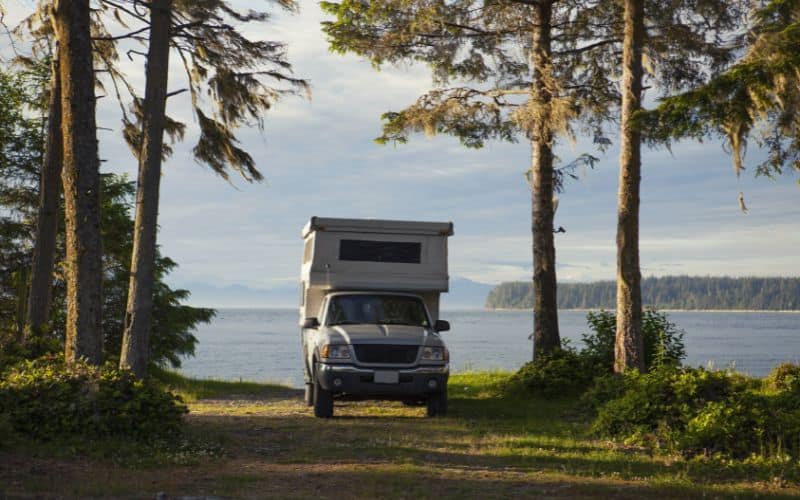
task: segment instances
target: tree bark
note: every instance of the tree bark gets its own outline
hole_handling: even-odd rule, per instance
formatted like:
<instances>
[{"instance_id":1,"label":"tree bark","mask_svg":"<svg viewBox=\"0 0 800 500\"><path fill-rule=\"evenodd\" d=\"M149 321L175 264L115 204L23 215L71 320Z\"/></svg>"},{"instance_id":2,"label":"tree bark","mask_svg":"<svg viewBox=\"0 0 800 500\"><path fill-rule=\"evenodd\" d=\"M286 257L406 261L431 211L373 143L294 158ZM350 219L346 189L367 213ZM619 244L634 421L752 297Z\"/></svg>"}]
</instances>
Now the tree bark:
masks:
<instances>
[{"instance_id":1,"label":"tree bark","mask_svg":"<svg viewBox=\"0 0 800 500\"><path fill-rule=\"evenodd\" d=\"M147 61L145 98L143 104L142 139L139 161L137 200L130 280L120 363L121 368L132 370L138 378L146 377L149 357L149 341L152 319L158 211L168 73L170 44L171 0L152 0L151 5L151 27Z\"/></svg>"},{"instance_id":2,"label":"tree bark","mask_svg":"<svg viewBox=\"0 0 800 500\"><path fill-rule=\"evenodd\" d=\"M54 18L60 54L60 75L62 92L63 180L65 201L67 280L66 358L69 363L83 358L90 363L97 364L101 363L103 338L101 326L102 290L102 255L100 225L100 184L98 150L96 134L93 59L90 25L90 0L62 0L56 3Z\"/></svg>"},{"instance_id":3,"label":"tree bark","mask_svg":"<svg viewBox=\"0 0 800 500\"><path fill-rule=\"evenodd\" d=\"M62 166L61 101L61 90L58 59L57 53L53 59L51 79L51 91L48 112L47 134L42 167L40 174L39 201L36 236L31 269L31 280L26 319L25 339L40 335L49 321L53 281L53 274L56 252L56 237L58 232L59 204Z\"/></svg>"},{"instance_id":4,"label":"tree bark","mask_svg":"<svg viewBox=\"0 0 800 500\"><path fill-rule=\"evenodd\" d=\"M533 76L531 98L536 111L531 133L532 156L531 165L533 257L534 315L534 358L551 352L560 347L560 338L558 325L557 294L553 224L554 213L553 206L554 179L553 162L553 134L550 109L552 98L551 33L552 1L540 1L535 6L535 25L532 52Z\"/></svg>"},{"instance_id":5,"label":"tree bark","mask_svg":"<svg viewBox=\"0 0 800 500\"><path fill-rule=\"evenodd\" d=\"M618 374L630 368L644 371L644 347L642 333L642 313L641 280L639 257L639 217L641 170L641 135L632 124L633 114L641 108L643 70L642 57L644 37L644 0L624 0L624 32L622 92L621 141L618 204L617 249L617 290L615 358L614 369Z\"/></svg>"}]
</instances>

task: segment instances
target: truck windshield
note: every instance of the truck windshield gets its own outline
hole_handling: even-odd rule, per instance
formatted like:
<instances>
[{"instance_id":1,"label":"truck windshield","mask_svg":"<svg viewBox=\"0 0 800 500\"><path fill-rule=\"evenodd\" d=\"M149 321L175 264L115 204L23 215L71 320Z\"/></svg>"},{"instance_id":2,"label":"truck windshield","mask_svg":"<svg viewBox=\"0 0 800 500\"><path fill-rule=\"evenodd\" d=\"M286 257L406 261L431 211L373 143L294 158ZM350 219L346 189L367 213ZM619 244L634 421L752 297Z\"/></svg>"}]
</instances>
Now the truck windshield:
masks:
<instances>
[{"instance_id":1,"label":"truck windshield","mask_svg":"<svg viewBox=\"0 0 800 500\"><path fill-rule=\"evenodd\" d=\"M327 315L327 325L358 324L392 324L428 327L429 323L425 309L420 299L414 297L391 295L339 295L333 297L330 302Z\"/></svg>"}]
</instances>

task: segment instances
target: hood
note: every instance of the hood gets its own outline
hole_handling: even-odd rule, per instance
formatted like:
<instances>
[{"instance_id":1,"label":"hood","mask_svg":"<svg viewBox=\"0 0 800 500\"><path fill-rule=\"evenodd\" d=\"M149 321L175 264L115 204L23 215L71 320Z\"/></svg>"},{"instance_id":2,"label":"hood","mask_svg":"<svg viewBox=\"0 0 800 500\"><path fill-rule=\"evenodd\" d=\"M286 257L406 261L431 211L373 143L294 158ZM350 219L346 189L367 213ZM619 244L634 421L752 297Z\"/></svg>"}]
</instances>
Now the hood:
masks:
<instances>
[{"instance_id":1,"label":"hood","mask_svg":"<svg viewBox=\"0 0 800 500\"><path fill-rule=\"evenodd\" d=\"M430 336L435 336L422 327L403 325L388 325L361 324L357 325L341 325L326 327L326 333L332 338L339 337L343 342L351 344L368 343L375 343L420 345L427 344L426 339Z\"/></svg>"}]
</instances>

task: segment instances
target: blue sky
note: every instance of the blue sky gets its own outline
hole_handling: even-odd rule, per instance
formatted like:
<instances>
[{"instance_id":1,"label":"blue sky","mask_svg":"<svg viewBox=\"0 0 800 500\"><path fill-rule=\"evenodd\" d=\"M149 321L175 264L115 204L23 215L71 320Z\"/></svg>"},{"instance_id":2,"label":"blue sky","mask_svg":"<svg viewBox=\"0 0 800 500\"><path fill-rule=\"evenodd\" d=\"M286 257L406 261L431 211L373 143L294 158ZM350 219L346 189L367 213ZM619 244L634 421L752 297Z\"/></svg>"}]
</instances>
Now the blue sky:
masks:
<instances>
[{"instance_id":1,"label":"blue sky","mask_svg":"<svg viewBox=\"0 0 800 500\"><path fill-rule=\"evenodd\" d=\"M478 151L465 149L454 138L415 136L407 146L378 146L371 141L380 133L380 113L402 109L432 85L430 75L424 66L385 68L378 73L365 60L329 53L318 23L323 18L315 2L302 1L299 16L276 15L272 23L251 32L269 39L286 41L296 75L311 80L313 99L286 98L267 115L265 132L242 130L239 135L267 180L253 185L232 177L232 186L192 159L189 151L196 136L192 127L165 166L162 181L159 239L164 252L181 265L169 279L175 285L204 283L218 286L236 284L254 288L270 288L297 282L302 248L299 231L311 215L454 221L456 235L450 240L450 274L486 283L531 279L530 193L523 177L530 158L529 145L493 143ZM737 179L720 144L712 143L685 143L644 154L641 223L641 259L644 275L800 275L800 187L792 176L776 180L754 179L750 170ZM579 181L571 181L561 198L555 224L568 230L556 238L559 280L584 281L614 278L617 175L617 148L610 148L595 170L583 172ZM136 164L119 136L119 113L110 98L100 101L98 125L114 129L100 134L104 169L135 176ZM31 6L30 0L4 1L11 21ZM187 103L175 97L170 103L172 114L192 122ZM558 153L565 161L589 150L578 144L561 146ZM739 191L744 191L750 214L743 215L736 204ZM142 89L141 67L129 65L134 83ZM181 74L176 70L171 88L181 88ZM751 150L747 158L751 166L759 152Z\"/></svg>"}]
</instances>

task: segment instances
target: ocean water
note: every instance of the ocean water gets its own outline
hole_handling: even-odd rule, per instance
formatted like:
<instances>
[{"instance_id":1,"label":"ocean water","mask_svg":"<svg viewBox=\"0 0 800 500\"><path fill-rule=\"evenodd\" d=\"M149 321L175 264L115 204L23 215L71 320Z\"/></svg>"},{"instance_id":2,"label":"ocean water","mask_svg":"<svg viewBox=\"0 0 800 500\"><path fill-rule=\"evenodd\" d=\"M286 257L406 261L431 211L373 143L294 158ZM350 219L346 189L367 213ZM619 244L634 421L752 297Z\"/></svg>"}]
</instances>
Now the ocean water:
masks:
<instances>
[{"instance_id":1,"label":"ocean water","mask_svg":"<svg viewBox=\"0 0 800 500\"><path fill-rule=\"evenodd\" d=\"M302 362L297 309L219 309L217 317L209 324L201 326L195 334L199 341L195 356L184 360L182 372L193 377L278 382L297 387L302 386ZM754 376L763 376L780 362L800 362L800 313L738 312L669 312L670 319L686 332L684 339L687 352L686 364L693 366L731 367ZM524 311L452 310L442 312L441 317L451 322L451 331L442 333L451 353L451 371L504 369L514 370L532 358L532 342L528 338L532 330L531 312ZM580 334L587 333L586 312L569 310L559 312L561 335L580 347Z\"/></svg>"}]
</instances>

